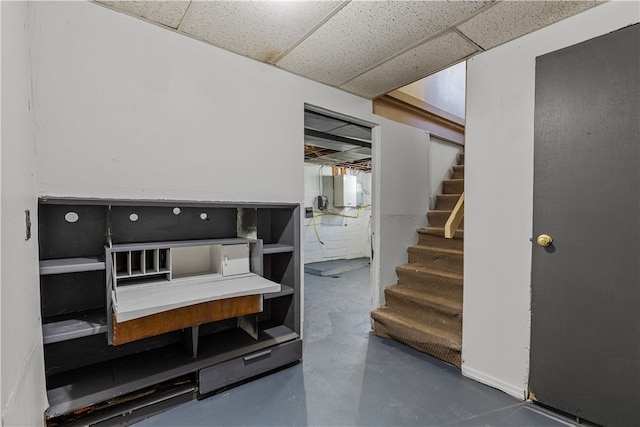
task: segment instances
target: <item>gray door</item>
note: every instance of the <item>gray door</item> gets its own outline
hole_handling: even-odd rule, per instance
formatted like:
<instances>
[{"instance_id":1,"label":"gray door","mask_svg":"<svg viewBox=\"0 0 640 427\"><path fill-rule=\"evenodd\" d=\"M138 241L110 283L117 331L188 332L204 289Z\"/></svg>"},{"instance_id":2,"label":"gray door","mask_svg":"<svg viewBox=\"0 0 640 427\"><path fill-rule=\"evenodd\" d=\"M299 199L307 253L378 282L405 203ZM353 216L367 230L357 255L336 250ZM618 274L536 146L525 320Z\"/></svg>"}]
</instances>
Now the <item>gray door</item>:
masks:
<instances>
[{"instance_id":1,"label":"gray door","mask_svg":"<svg viewBox=\"0 0 640 427\"><path fill-rule=\"evenodd\" d=\"M635 25L537 58L536 68L534 201L532 279L532 320L530 383L531 399L584 420L603 425L640 426L640 171L640 25ZM540 246L536 240L542 233L552 237L550 246Z\"/></svg>"}]
</instances>

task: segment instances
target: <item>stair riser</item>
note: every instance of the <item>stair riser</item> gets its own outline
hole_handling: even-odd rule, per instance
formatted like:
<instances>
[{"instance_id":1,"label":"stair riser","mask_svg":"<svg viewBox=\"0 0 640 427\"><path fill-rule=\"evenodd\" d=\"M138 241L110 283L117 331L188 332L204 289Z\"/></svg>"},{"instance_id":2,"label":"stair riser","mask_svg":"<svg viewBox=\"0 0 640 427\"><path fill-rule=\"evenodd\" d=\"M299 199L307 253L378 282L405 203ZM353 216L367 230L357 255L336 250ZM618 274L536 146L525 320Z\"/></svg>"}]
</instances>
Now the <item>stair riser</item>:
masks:
<instances>
[{"instance_id":1,"label":"stair riser","mask_svg":"<svg viewBox=\"0 0 640 427\"><path fill-rule=\"evenodd\" d=\"M455 238L453 239L447 239L442 236L439 236L428 234L419 233L418 236L419 236L418 245L435 246L442 248L449 249L463 250L464 242L462 239Z\"/></svg>"},{"instance_id":2,"label":"stair riser","mask_svg":"<svg viewBox=\"0 0 640 427\"><path fill-rule=\"evenodd\" d=\"M460 350L432 341L427 337L398 328L393 325L388 325L378 321L374 320L373 330L376 335L382 337L394 339L407 345L417 350L431 355L450 364L460 368L461 364L461 355Z\"/></svg>"},{"instance_id":3,"label":"stair riser","mask_svg":"<svg viewBox=\"0 0 640 427\"><path fill-rule=\"evenodd\" d=\"M436 210L453 210L458 200L459 196L457 195L451 195L444 194L436 196Z\"/></svg>"},{"instance_id":4,"label":"stair riser","mask_svg":"<svg viewBox=\"0 0 640 427\"><path fill-rule=\"evenodd\" d=\"M446 331L451 334L461 335L462 331L462 315L461 311L444 310L435 306L410 299L401 294L390 292L385 294L386 300L386 307L393 312L414 320L423 327L436 328Z\"/></svg>"},{"instance_id":5,"label":"stair riser","mask_svg":"<svg viewBox=\"0 0 640 427\"><path fill-rule=\"evenodd\" d=\"M446 194L462 194L464 191L464 181L443 181L443 193Z\"/></svg>"},{"instance_id":6,"label":"stair riser","mask_svg":"<svg viewBox=\"0 0 640 427\"><path fill-rule=\"evenodd\" d=\"M430 251L421 251L410 248L408 249L409 256L409 263L425 264L426 265L433 269L437 269L441 271L456 273L462 275L463 273L463 258L462 254L451 254L442 252Z\"/></svg>"},{"instance_id":7,"label":"stair riser","mask_svg":"<svg viewBox=\"0 0 640 427\"><path fill-rule=\"evenodd\" d=\"M397 269L398 281L398 286L410 289L420 289L458 301L462 301L463 293L463 280L457 279L425 273L408 271L403 269Z\"/></svg>"},{"instance_id":8,"label":"stair riser","mask_svg":"<svg viewBox=\"0 0 640 427\"><path fill-rule=\"evenodd\" d=\"M447 211L443 212L435 211L429 211L427 214L428 223L430 227L444 227L451 213ZM464 219L458 228L459 229L464 229Z\"/></svg>"},{"instance_id":9,"label":"stair riser","mask_svg":"<svg viewBox=\"0 0 640 427\"><path fill-rule=\"evenodd\" d=\"M453 179L464 179L464 166L454 166L453 169Z\"/></svg>"}]
</instances>

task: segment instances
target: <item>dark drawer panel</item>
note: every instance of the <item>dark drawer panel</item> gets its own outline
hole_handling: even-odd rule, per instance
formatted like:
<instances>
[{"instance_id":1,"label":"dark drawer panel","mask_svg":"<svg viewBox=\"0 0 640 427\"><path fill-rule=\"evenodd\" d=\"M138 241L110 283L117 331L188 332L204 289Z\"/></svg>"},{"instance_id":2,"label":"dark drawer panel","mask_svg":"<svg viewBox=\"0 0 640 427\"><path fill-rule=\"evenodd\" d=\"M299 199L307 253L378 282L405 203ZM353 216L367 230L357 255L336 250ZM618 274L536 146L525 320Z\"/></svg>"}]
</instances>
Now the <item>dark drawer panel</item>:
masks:
<instances>
[{"instance_id":1,"label":"dark drawer panel","mask_svg":"<svg viewBox=\"0 0 640 427\"><path fill-rule=\"evenodd\" d=\"M206 368L199 371L199 388L200 394L205 394L220 388L251 377L285 365L300 360L302 356L302 342L299 338L298 339L285 343L241 357Z\"/></svg>"}]
</instances>

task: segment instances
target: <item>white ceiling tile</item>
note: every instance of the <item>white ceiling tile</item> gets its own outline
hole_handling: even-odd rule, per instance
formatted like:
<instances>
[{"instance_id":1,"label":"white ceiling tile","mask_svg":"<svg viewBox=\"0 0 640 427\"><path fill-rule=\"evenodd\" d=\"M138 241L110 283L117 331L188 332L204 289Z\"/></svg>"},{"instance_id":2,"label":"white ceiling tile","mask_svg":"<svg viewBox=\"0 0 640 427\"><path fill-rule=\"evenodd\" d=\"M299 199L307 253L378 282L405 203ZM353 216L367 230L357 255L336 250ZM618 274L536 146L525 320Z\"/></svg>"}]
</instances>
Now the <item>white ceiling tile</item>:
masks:
<instances>
[{"instance_id":1,"label":"white ceiling tile","mask_svg":"<svg viewBox=\"0 0 640 427\"><path fill-rule=\"evenodd\" d=\"M489 2L476 1L352 1L332 18L276 64L282 68L309 78L332 85L339 85L389 57L408 47L425 39L470 16Z\"/></svg>"},{"instance_id":2,"label":"white ceiling tile","mask_svg":"<svg viewBox=\"0 0 640 427\"><path fill-rule=\"evenodd\" d=\"M338 87L368 98L377 96L438 71L471 55L478 49L464 35L486 50L601 3L596 0L572 1L496 1L399 1L310 1L219 0L126 1L95 0L100 3L125 13L158 23L227 50L270 63L304 77Z\"/></svg>"},{"instance_id":3,"label":"white ceiling tile","mask_svg":"<svg viewBox=\"0 0 640 427\"><path fill-rule=\"evenodd\" d=\"M484 49L489 49L496 46L578 13L601 3L597 1L503 1L477 15L466 22L457 27L460 31Z\"/></svg>"},{"instance_id":4,"label":"white ceiling tile","mask_svg":"<svg viewBox=\"0 0 640 427\"><path fill-rule=\"evenodd\" d=\"M211 1L194 3L192 12L183 30L187 34L194 36L227 50L267 62L272 62L297 42L308 32L329 15L342 2L338 1Z\"/></svg>"},{"instance_id":5,"label":"white ceiling tile","mask_svg":"<svg viewBox=\"0 0 640 427\"><path fill-rule=\"evenodd\" d=\"M451 31L439 36L359 76L340 87L345 90L370 99L388 92L415 81L460 61L477 51L477 48L455 32Z\"/></svg>"},{"instance_id":6,"label":"white ceiling tile","mask_svg":"<svg viewBox=\"0 0 640 427\"><path fill-rule=\"evenodd\" d=\"M176 29L180 23L189 4L189 0L155 1L108 1L98 0L98 2L118 10L124 11L132 15L138 16L163 25Z\"/></svg>"}]
</instances>

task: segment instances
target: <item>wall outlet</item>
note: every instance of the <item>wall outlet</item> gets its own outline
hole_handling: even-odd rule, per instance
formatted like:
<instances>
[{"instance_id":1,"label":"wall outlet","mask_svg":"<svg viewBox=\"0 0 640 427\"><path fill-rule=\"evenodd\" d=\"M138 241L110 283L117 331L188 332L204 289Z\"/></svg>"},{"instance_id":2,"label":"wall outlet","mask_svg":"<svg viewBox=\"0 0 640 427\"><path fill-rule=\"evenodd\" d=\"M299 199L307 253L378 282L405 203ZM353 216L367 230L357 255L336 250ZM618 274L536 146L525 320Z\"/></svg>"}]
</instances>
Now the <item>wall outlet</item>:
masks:
<instances>
[{"instance_id":1,"label":"wall outlet","mask_svg":"<svg viewBox=\"0 0 640 427\"><path fill-rule=\"evenodd\" d=\"M313 216L313 208L311 207L305 207L305 218L312 218Z\"/></svg>"}]
</instances>

